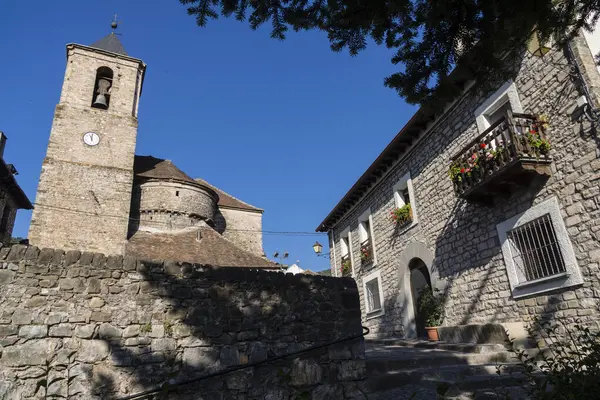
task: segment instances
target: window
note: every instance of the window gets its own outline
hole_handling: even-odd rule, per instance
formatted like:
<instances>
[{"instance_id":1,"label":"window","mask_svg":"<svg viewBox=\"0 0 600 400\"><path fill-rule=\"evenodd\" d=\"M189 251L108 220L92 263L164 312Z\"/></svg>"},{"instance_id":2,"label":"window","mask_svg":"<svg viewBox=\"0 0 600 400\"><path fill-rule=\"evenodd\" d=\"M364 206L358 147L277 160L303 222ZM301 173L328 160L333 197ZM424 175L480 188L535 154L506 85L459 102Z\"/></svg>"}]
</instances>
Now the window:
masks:
<instances>
[{"instance_id":1,"label":"window","mask_svg":"<svg viewBox=\"0 0 600 400\"><path fill-rule=\"evenodd\" d=\"M370 209L369 209L359 217L359 231L360 249L361 265L376 264L375 251L373 236L372 223L372 218Z\"/></svg>"},{"instance_id":2,"label":"window","mask_svg":"<svg viewBox=\"0 0 600 400\"><path fill-rule=\"evenodd\" d=\"M363 278L363 288L367 318L379 317L384 314L383 295L381 276L379 270Z\"/></svg>"},{"instance_id":3,"label":"window","mask_svg":"<svg viewBox=\"0 0 600 400\"><path fill-rule=\"evenodd\" d=\"M508 238L514 265L521 281L532 281L564 273L566 272L563 258L549 213L542 216L531 221L508 232Z\"/></svg>"},{"instance_id":4,"label":"window","mask_svg":"<svg viewBox=\"0 0 600 400\"><path fill-rule=\"evenodd\" d=\"M394 196L394 203L397 212L395 222L397 227L404 228L412 226L417 223L417 219L412 180L409 173L408 173L400 179L393 188Z\"/></svg>"},{"instance_id":5,"label":"window","mask_svg":"<svg viewBox=\"0 0 600 400\"><path fill-rule=\"evenodd\" d=\"M113 72L110 68L106 67L100 67L97 71L93 95L92 98L92 107L105 110L109 108L110 103L111 91L113 80Z\"/></svg>"},{"instance_id":6,"label":"window","mask_svg":"<svg viewBox=\"0 0 600 400\"><path fill-rule=\"evenodd\" d=\"M506 111L509 109L514 113L522 113L523 109L521 105L515 83L509 81L506 83L486 100L475 112L476 119L478 130L482 132L489 128L491 125L505 115Z\"/></svg>"},{"instance_id":7,"label":"window","mask_svg":"<svg viewBox=\"0 0 600 400\"><path fill-rule=\"evenodd\" d=\"M350 229L346 228L340 235L340 250L341 258L339 274L341 276L353 276L353 265L351 253L351 236Z\"/></svg>"},{"instance_id":8,"label":"window","mask_svg":"<svg viewBox=\"0 0 600 400\"><path fill-rule=\"evenodd\" d=\"M561 216L558 200L554 197L531 208L525 212L497 225L498 232L502 247L503 256L506 266L513 297L517 298L582 284L583 282L570 240Z\"/></svg>"}]
</instances>

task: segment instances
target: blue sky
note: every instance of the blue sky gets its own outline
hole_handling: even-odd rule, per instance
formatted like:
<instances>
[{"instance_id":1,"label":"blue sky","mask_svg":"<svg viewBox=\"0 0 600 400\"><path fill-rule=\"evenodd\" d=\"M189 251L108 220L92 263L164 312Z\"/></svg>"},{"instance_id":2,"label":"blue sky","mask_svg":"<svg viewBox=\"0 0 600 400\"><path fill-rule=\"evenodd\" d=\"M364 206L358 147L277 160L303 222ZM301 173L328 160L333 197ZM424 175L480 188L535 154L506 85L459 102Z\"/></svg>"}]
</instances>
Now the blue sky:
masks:
<instances>
[{"instance_id":1,"label":"blue sky","mask_svg":"<svg viewBox=\"0 0 600 400\"><path fill-rule=\"evenodd\" d=\"M21 0L3 0L0 15L0 94L0 128L9 138L4 159L18 167L18 181L33 201L48 139L55 105L58 101L65 67L65 45L70 42L90 44L109 33L112 15L119 12L121 40L130 55L144 60L148 66L140 107L137 153L170 159L190 176L202 178L241 199L264 209L263 230L312 232L416 110L383 85L383 78L394 71L389 50L372 45L357 57L331 51L325 34L317 32L290 33L284 43L269 38L269 24L254 32L246 24L224 18L211 22L207 28L199 28L177 0L154 1L130 0L36 2L35 6ZM317 270L328 268L328 260L314 256L311 245L317 240L326 245L326 236L264 235L264 248L269 257L277 250L290 252L290 261L300 260L302 267ZM20 211L13 236L26 236L31 214Z\"/></svg>"}]
</instances>

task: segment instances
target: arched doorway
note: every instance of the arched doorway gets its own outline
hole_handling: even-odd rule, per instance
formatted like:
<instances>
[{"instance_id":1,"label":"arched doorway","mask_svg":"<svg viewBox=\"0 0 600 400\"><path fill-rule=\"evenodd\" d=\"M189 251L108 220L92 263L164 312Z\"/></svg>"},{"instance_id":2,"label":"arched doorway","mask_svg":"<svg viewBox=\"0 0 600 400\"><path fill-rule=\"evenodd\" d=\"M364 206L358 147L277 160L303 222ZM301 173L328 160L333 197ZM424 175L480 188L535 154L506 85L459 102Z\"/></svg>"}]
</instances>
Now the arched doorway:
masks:
<instances>
[{"instance_id":1,"label":"arched doorway","mask_svg":"<svg viewBox=\"0 0 600 400\"><path fill-rule=\"evenodd\" d=\"M401 315L399 323L401 323L405 338L415 338L421 334L416 327L425 323L417 323L417 313L416 298L412 288L417 288L416 294L424 281L429 287L444 291L445 282L440 279L434 261L434 254L427 247L424 243L416 241L407 245L400 254L398 262L398 269L399 289L397 301L401 308Z\"/></svg>"},{"instance_id":2,"label":"arched doorway","mask_svg":"<svg viewBox=\"0 0 600 400\"><path fill-rule=\"evenodd\" d=\"M418 307L418 298L423 290L432 290L430 275L426 264L419 258L414 258L409 262L410 280L410 286L415 318L415 325L417 336L422 337L426 336L425 325L425 316L420 313Z\"/></svg>"}]
</instances>

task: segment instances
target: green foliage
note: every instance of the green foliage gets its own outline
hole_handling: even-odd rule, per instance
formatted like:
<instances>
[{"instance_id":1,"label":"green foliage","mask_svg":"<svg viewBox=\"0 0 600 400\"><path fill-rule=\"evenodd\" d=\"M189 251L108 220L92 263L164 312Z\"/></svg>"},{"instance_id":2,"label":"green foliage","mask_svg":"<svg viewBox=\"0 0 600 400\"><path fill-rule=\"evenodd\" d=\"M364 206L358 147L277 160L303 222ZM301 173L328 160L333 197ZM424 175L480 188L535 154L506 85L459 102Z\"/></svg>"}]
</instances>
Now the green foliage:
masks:
<instances>
[{"instance_id":1,"label":"green foliage","mask_svg":"<svg viewBox=\"0 0 600 400\"><path fill-rule=\"evenodd\" d=\"M12 237L9 241L9 245L20 244L26 244L28 243L28 239L20 237Z\"/></svg>"},{"instance_id":2,"label":"green foliage","mask_svg":"<svg viewBox=\"0 0 600 400\"><path fill-rule=\"evenodd\" d=\"M342 262L341 268L341 272L342 276L349 276L351 273L351 262L349 258Z\"/></svg>"},{"instance_id":3,"label":"green foliage","mask_svg":"<svg viewBox=\"0 0 600 400\"><path fill-rule=\"evenodd\" d=\"M310 392L306 391L303 391L295 396L295 400L309 400L311 399L311 395Z\"/></svg>"},{"instance_id":4,"label":"green foliage","mask_svg":"<svg viewBox=\"0 0 600 400\"><path fill-rule=\"evenodd\" d=\"M536 343L536 351L527 351L514 348L514 343L510 342L512 351L522 368L529 394L533 400L589 399L598 397L600 393L600 332L590 330L590 328L580 323L568 324L559 321L553 326L548 323L542 323L536 322L529 330L529 339ZM539 344L542 339L548 347L543 349Z\"/></svg>"},{"instance_id":5,"label":"green foliage","mask_svg":"<svg viewBox=\"0 0 600 400\"><path fill-rule=\"evenodd\" d=\"M425 287L420 292L417 302L417 306L420 314L424 316L426 327L433 327L440 326L442 323L444 318L443 303L441 296L435 296L429 287Z\"/></svg>"},{"instance_id":6,"label":"green foliage","mask_svg":"<svg viewBox=\"0 0 600 400\"><path fill-rule=\"evenodd\" d=\"M530 130L528 134L523 137L523 141L527 141L534 151L536 156L548 154L551 148L551 144L550 144L549 140L542 138L537 130Z\"/></svg>"},{"instance_id":7,"label":"green foliage","mask_svg":"<svg viewBox=\"0 0 600 400\"><path fill-rule=\"evenodd\" d=\"M173 330L173 326L171 321L165 320L163 323L164 332L166 336L172 336Z\"/></svg>"},{"instance_id":8,"label":"green foliage","mask_svg":"<svg viewBox=\"0 0 600 400\"><path fill-rule=\"evenodd\" d=\"M150 323L149 323L142 325L140 328L140 332L143 333L150 333L152 331L152 327Z\"/></svg>"},{"instance_id":9,"label":"green foliage","mask_svg":"<svg viewBox=\"0 0 600 400\"><path fill-rule=\"evenodd\" d=\"M412 215L412 208L410 203L398 208L394 209L391 214L393 220L398 227L412 221L413 216Z\"/></svg>"},{"instance_id":10,"label":"green foliage","mask_svg":"<svg viewBox=\"0 0 600 400\"><path fill-rule=\"evenodd\" d=\"M372 251L370 246L363 246L362 248L361 246L360 253L361 261L362 263L366 263L371 261L373 260Z\"/></svg>"},{"instance_id":11,"label":"green foliage","mask_svg":"<svg viewBox=\"0 0 600 400\"><path fill-rule=\"evenodd\" d=\"M592 0L547 0L525 1L504 0L492 1L458 0L434 1L424 0L192 0L178 0L187 7L188 14L195 17L198 25L203 27L212 19L217 19L221 15L243 21L247 18L253 30L270 21L272 28L271 37L282 41L289 30L320 30L326 32L333 52L347 49L352 56L367 48L368 39L395 51L390 61L398 67L398 71L385 79L385 85L396 90L408 102L414 104L424 102L436 91L442 95L456 94L461 88L446 79L455 65L463 65L481 84L492 85L491 72L497 72L498 80L505 80L510 73L508 69L512 61L516 63L520 48L529 41L534 26L539 27L542 43L551 37L559 44L565 43L582 27L589 30L594 26L600 11L600 3Z\"/></svg>"}]
</instances>

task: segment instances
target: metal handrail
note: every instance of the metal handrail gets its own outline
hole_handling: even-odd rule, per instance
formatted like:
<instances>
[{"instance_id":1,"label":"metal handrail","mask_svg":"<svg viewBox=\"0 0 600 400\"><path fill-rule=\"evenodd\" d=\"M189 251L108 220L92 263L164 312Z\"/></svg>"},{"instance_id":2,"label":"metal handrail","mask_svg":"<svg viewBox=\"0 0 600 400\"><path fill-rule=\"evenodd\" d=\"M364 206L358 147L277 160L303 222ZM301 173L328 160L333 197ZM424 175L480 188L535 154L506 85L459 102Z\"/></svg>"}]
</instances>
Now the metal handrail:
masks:
<instances>
[{"instance_id":1,"label":"metal handrail","mask_svg":"<svg viewBox=\"0 0 600 400\"><path fill-rule=\"evenodd\" d=\"M176 387L180 387L218 376L224 375L241 370L269 363L290 357L295 357L306 353L324 348L333 345L349 341L363 337L369 334L370 330L368 327L362 326L363 333L345 338L312 347L283 355L267 359L262 361L230 367L223 370L208 374L184 381L172 383L166 383L157 388L152 389L123 397L118 398L115 400L130 400L137 399L166 390Z\"/></svg>"}]
</instances>

